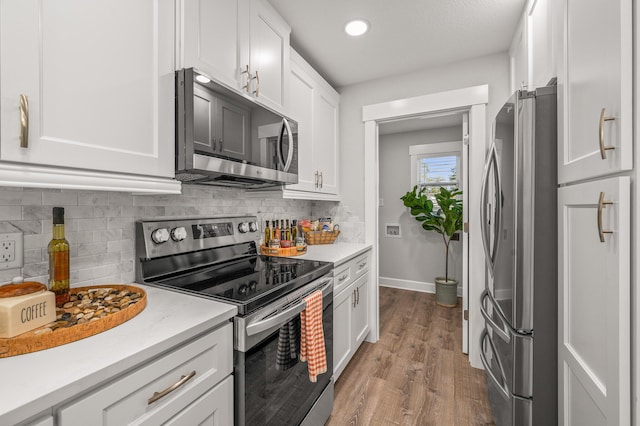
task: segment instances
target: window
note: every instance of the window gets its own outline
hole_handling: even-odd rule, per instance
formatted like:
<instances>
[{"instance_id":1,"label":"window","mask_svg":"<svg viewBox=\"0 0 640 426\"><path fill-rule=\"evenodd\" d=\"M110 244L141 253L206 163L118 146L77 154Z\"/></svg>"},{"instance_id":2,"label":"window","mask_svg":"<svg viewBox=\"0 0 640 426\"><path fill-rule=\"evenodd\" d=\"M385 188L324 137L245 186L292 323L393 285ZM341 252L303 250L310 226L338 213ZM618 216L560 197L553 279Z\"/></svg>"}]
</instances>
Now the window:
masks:
<instances>
[{"instance_id":1,"label":"window","mask_svg":"<svg viewBox=\"0 0 640 426\"><path fill-rule=\"evenodd\" d=\"M411 188L415 185L426 188L437 208L437 204L433 195L438 192L440 187L444 187L450 190L457 188L461 188L461 172L460 168L461 156L461 142L447 142L445 143L438 143L410 146L410 152L412 175Z\"/></svg>"}]
</instances>

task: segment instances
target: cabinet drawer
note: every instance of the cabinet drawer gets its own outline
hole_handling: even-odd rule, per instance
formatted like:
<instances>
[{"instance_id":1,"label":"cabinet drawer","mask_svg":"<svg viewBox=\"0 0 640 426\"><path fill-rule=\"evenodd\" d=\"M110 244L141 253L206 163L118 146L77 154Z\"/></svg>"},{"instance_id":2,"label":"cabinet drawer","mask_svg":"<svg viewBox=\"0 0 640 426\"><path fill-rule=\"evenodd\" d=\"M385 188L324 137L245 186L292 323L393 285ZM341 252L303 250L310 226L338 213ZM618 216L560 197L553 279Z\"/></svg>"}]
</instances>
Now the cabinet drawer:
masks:
<instances>
[{"instance_id":1,"label":"cabinet drawer","mask_svg":"<svg viewBox=\"0 0 640 426\"><path fill-rule=\"evenodd\" d=\"M346 286L348 286L351 281L351 264L347 263L335 269L333 274L334 278L334 295L336 295L342 291Z\"/></svg>"},{"instance_id":2,"label":"cabinet drawer","mask_svg":"<svg viewBox=\"0 0 640 426\"><path fill-rule=\"evenodd\" d=\"M233 424L233 377L229 376L222 382L199 398L177 415L164 424L166 426L199 425L225 426Z\"/></svg>"},{"instance_id":3,"label":"cabinet drawer","mask_svg":"<svg viewBox=\"0 0 640 426\"><path fill-rule=\"evenodd\" d=\"M369 269L369 252L368 252L358 257L352 261L352 274L354 280L366 273Z\"/></svg>"},{"instance_id":4,"label":"cabinet drawer","mask_svg":"<svg viewBox=\"0 0 640 426\"><path fill-rule=\"evenodd\" d=\"M161 424L181 411L231 373L233 368L232 331L232 324L229 323L148 363L141 366L109 384L100 388L81 399L74 401L60 410L60 422L65 425L86 425ZM151 404L149 400L156 393L170 388L182 380L183 384Z\"/></svg>"}]
</instances>

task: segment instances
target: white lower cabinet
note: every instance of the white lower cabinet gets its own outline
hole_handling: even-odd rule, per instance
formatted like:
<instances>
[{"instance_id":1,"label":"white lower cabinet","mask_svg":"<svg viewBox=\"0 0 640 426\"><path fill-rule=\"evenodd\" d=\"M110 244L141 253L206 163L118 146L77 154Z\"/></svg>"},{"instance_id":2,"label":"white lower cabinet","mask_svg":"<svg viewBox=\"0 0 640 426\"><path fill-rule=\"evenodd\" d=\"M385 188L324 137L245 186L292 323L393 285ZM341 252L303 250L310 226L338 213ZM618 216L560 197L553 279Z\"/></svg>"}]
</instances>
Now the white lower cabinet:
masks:
<instances>
[{"instance_id":1,"label":"white lower cabinet","mask_svg":"<svg viewBox=\"0 0 640 426\"><path fill-rule=\"evenodd\" d=\"M61 425L125 425L196 424L229 425L233 423L233 381L231 375L233 367L232 324L229 323L144 365L58 409L58 417Z\"/></svg>"},{"instance_id":2,"label":"white lower cabinet","mask_svg":"<svg viewBox=\"0 0 640 426\"><path fill-rule=\"evenodd\" d=\"M36 419L38 420L29 421L22 423L18 424L21 426L54 426L54 418L52 414L48 414L43 417L40 417Z\"/></svg>"},{"instance_id":3,"label":"white lower cabinet","mask_svg":"<svg viewBox=\"0 0 640 426\"><path fill-rule=\"evenodd\" d=\"M367 253L350 261L346 264L334 269L334 317L333 352L334 378L337 379L369 332L368 302L369 288L368 282L369 278L368 270L369 258L369 251Z\"/></svg>"}]
</instances>

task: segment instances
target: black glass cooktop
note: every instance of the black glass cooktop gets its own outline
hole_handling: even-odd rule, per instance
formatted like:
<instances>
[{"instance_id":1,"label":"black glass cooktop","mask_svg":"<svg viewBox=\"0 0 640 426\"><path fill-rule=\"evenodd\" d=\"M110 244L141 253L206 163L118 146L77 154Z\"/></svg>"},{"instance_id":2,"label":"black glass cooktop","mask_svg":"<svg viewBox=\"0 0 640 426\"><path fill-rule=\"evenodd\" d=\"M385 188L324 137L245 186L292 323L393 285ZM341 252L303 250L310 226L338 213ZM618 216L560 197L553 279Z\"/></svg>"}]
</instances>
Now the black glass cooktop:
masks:
<instances>
[{"instance_id":1,"label":"black glass cooktop","mask_svg":"<svg viewBox=\"0 0 640 426\"><path fill-rule=\"evenodd\" d=\"M332 267L332 263L292 258L272 257L253 255L245 258L204 266L176 276L147 281L151 284L178 289L236 304L240 315L245 315L319 278L329 272Z\"/></svg>"}]
</instances>

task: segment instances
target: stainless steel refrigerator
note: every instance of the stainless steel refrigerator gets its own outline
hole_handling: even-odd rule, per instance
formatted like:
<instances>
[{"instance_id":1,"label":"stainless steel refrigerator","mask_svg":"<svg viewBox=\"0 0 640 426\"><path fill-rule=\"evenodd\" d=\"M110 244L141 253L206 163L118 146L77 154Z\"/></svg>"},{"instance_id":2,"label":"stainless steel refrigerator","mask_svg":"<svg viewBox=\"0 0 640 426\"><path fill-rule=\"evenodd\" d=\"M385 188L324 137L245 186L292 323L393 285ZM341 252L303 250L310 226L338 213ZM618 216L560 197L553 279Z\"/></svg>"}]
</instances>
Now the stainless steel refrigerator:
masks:
<instances>
[{"instance_id":1,"label":"stainless steel refrigerator","mask_svg":"<svg viewBox=\"0 0 640 426\"><path fill-rule=\"evenodd\" d=\"M485 322L481 340L481 356L486 372L489 396L497 426L557 425L557 138L557 112L556 87L552 85L532 91L517 91L505 104L495 118L492 130L492 143L487 157L482 188L482 234L486 258L486 288L481 297L481 309Z\"/></svg>"}]
</instances>

